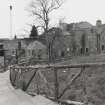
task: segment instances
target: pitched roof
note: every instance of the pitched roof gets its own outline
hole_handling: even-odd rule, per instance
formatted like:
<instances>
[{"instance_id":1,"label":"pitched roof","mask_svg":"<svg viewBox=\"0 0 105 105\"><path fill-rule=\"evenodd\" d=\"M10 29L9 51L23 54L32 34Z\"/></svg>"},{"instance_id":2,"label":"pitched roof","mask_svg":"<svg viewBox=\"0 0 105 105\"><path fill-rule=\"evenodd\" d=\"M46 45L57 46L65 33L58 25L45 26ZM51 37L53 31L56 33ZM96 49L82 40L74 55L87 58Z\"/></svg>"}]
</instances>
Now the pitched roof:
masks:
<instances>
[{"instance_id":1,"label":"pitched roof","mask_svg":"<svg viewBox=\"0 0 105 105\"><path fill-rule=\"evenodd\" d=\"M46 46L40 42L38 41L33 41L35 42L31 42L27 47L27 49L46 49Z\"/></svg>"},{"instance_id":2,"label":"pitched roof","mask_svg":"<svg viewBox=\"0 0 105 105\"><path fill-rule=\"evenodd\" d=\"M75 26L77 28L84 28L82 29L87 28L92 28L94 26L88 22L78 22L80 23L76 23Z\"/></svg>"}]
</instances>

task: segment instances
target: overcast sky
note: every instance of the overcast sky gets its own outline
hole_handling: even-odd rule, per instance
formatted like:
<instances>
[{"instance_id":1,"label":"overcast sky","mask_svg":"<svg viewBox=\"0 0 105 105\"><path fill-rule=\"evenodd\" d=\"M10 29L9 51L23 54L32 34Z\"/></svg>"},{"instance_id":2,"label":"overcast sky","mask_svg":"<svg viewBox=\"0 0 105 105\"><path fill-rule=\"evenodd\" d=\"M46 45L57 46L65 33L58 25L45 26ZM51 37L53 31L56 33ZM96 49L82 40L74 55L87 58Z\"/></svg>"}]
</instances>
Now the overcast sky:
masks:
<instances>
[{"instance_id":1,"label":"overcast sky","mask_svg":"<svg viewBox=\"0 0 105 105\"><path fill-rule=\"evenodd\" d=\"M59 19L64 18L65 18L65 22L71 23L72 22L88 21L89 22L94 25L97 19L101 19L104 24L105 22L105 11L104 13L105 7L105 0L66 0L66 1L58 10L53 12L51 16L50 15L52 22L51 20L51 24L55 25L57 24ZM12 13L13 26L12 30L13 34L17 34L19 37L21 34L22 38L25 33L24 29L29 29L28 23L32 23L31 19L30 19L28 14L30 14L24 9L27 8L29 3L32 0L0 0L0 38L9 38L11 36L10 33L10 14L9 5L11 4L13 6Z\"/></svg>"}]
</instances>

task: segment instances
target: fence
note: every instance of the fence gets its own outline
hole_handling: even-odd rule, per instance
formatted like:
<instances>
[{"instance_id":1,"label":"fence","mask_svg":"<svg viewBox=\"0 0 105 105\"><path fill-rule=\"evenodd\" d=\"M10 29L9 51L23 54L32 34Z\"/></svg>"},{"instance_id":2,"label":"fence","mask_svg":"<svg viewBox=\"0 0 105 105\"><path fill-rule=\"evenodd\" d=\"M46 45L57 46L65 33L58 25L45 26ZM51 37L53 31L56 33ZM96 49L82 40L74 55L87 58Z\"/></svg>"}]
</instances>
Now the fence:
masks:
<instances>
[{"instance_id":1,"label":"fence","mask_svg":"<svg viewBox=\"0 0 105 105\"><path fill-rule=\"evenodd\" d=\"M73 84L82 76L82 80L85 79L86 81L86 77L84 75L83 77L85 69L87 68L96 67L94 68L103 67L105 66L105 63L101 62L99 63L87 63L81 64L63 65L55 65L57 64L51 65L45 65L27 66L11 66L10 69L10 78L12 85L18 88L22 88L25 91L32 91L32 93L43 94L50 98L53 97L56 101L62 98L65 93L70 89L71 89ZM84 91L86 94L85 90L84 88Z\"/></svg>"}]
</instances>

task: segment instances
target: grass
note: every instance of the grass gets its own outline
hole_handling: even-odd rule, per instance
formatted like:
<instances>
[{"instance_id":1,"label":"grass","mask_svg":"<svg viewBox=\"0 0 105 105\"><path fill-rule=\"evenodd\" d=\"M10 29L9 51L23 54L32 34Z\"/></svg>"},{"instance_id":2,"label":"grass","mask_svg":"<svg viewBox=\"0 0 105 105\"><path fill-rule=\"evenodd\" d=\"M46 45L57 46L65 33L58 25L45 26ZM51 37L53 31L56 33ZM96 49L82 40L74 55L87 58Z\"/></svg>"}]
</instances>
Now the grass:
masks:
<instances>
[{"instance_id":1,"label":"grass","mask_svg":"<svg viewBox=\"0 0 105 105\"><path fill-rule=\"evenodd\" d=\"M62 99L69 99L77 101L81 101L84 102L86 100L85 97L91 102L97 105L97 103L103 104L102 103L104 100L105 102L104 93L104 88L105 86L104 81L102 81L100 80L104 80L105 74L105 67L89 67L91 68L86 68L84 72L82 74L74 83L64 94L61 98ZM47 69L41 72L43 76L41 76L38 72L35 77L32 81L27 91L30 91L32 93L44 94L50 97L54 97L55 93L55 80L54 71L50 69ZM62 92L73 77L78 71L76 68L72 69L71 69L65 68L67 69L59 69L58 72L59 91L59 94L63 93ZM66 61L64 61L56 64L66 64L88 63L101 62L105 62L105 54L101 54L99 55L94 55L78 57L74 57L73 59ZM17 79L17 84L19 88L21 88L23 82L25 82L27 84L34 71L35 70L31 70L27 72L26 73L21 75L21 76L22 77ZM100 81L101 83L102 84L102 88L100 88ZM45 80L46 78L47 82L46 84ZM103 79L99 79L102 77L103 77ZM19 85L20 83L21 85Z\"/></svg>"}]
</instances>

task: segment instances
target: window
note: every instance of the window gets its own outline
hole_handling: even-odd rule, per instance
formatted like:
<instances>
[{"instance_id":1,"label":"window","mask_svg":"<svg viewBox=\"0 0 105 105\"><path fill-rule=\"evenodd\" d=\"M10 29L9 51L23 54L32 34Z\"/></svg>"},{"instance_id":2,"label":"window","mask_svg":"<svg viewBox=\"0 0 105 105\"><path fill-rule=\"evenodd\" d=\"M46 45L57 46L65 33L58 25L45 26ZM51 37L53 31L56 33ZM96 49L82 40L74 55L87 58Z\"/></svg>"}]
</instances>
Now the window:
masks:
<instances>
[{"instance_id":1,"label":"window","mask_svg":"<svg viewBox=\"0 0 105 105\"><path fill-rule=\"evenodd\" d=\"M13 49L12 54L15 54L15 51Z\"/></svg>"},{"instance_id":2,"label":"window","mask_svg":"<svg viewBox=\"0 0 105 105\"><path fill-rule=\"evenodd\" d=\"M4 56L4 52L3 45L2 43L0 46L0 56Z\"/></svg>"},{"instance_id":3,"label":"window","mask_svg":"<svg viewBox=\"0 0 105 105\"><path fill-rule=\"evenodd\" d=\"M0 56L4 56L4 50L0 50Z\"/></svg>"},{"instance_id":4,"label":"window","mask_svg":"<svg viewBox=\"0 0 105 105\"><path fill-rule=\"evenodd\" d=\"M83 53L83 49L81 47L80 52L82 55Z\"/></svg>"},{"instance_id":5,"label":"window","mask_svg":"<svg viewBox=\"0 0 105 105\"><path fill-rule=\"evenodd\" d=\"M61 52L61 57L64 57L65 53L64 55L64 51Z\"/></svg>"},{"instance_id":6,"label":"window","mask_svg":"<svg viewBox=\"0 0 105 105\"><path fill-rule=\"evenodd\" d=\"M88 48L86 48L86 53L88 53Z\"/></svg>"},{"instance_id":7,"label":"window","mask_svg":"<svg viewBox=\"0 0 105 105\"><path fill-rule=\"evenodd\" d=\"M28 50L28 51L29 56L33 55L31 54L31 50Z\"/></svg>"},{"instance_id":8,"label":"window","mask_svg":"<svg viewBox=\"0 0 105 105\"><path fill-rule=\"evenodd\" d=\"M0 49L3 49L3 44L1 44L0 47Z\"/></svg>"},{"instance_id":9,"label":"window","mask_svg":"<svg viewBox=\"0 0 105 105\"><path fill-rule=\"evenodd\" d=\"M102 52L105 48L104 45L102 45Z\"/></svg>"},{"instance_id":10,"label":"window","mask_svg":"<svg viewBox=\"0 0 105 105\"><path fill-rule=\"evenodd\" d=\"M38 59L41 59L42 51L43 50L39 49L38 54Z\"/></svg>"},{"instance_id":11,"label":"window","mask_svg":"<svg viewBox=\"0 0 105 105\"><path fill-rule=\"evenodd\" d=\"M38 58L40 61L41 58L41 54L38 54Z\"/></svg>"},{"instance_id":12,"label":"window","mask_svg":"<svg viewBox=\"0 0 105 105\"><path fill-rule=\"evenodd\" d=\"M34 52L35 53L33 49L32 51L32 56L34 56Z\"/></svg>"}]
</instances>

